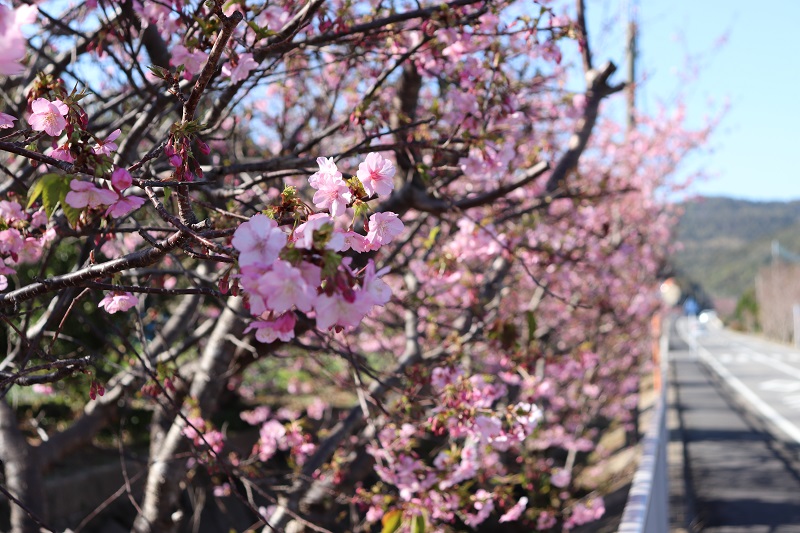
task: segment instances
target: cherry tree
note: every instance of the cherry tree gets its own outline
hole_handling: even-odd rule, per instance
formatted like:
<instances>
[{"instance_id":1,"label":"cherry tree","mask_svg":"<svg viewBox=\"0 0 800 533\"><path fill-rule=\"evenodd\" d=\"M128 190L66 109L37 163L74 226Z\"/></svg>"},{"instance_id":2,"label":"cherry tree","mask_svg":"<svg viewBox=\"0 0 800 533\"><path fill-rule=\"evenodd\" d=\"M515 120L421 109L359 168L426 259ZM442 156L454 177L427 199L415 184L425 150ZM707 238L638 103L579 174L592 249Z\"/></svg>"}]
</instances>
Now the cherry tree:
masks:
<instances>
[{"instance_id":1,"label":"cherry tree","mask_svg":"<svg viewBox=\"0 0 800 533\"><path fill-rule=\"evenodd\" d=\"M134 532L168 532L190 527L204 509L181 495L202 492L239 500L254 528L269 531L456 531L470 529L566 530L601 517L602 489L578 481L604 430L632 424L640 371L648 356L650 318L657 307L656 279L669 243L674 169L686 154L704 143L710 128L688 130L680 107L637 118L637 128L625 128L606 104L626 86L614 80L615 66L592 55L581 0L575 6L540 0L229 2L98 0L65 7L62 3L0 4L0 173L0 311L7 354L0 362L0 454L13 531L36 531L50 524L43 494L43 472L88 444L135 404L151 412L144 483L125 487L136 510ZM9 400L22 393L62 395L81 407L72 419L34 433ZM118 446L130 445L118 430Z\"/></svg>"}]
</instances>

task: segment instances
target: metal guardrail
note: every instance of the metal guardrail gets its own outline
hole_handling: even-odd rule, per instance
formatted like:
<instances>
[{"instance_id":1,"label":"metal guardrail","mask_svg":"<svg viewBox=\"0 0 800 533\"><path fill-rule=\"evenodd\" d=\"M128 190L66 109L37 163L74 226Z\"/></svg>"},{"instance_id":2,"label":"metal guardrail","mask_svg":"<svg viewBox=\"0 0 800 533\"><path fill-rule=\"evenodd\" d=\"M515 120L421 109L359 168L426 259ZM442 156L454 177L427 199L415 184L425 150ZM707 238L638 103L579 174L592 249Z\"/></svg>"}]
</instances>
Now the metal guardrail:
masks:
<instances>
[{"instance_id":1,"label":"metal guardrail","mask_svg":"<svg viewBox=\"0 0 800 533\"><path fill-rule=\"evenodd\" d=\"M668 504L669 494L668 479L667 446L669 439L669 433L666 425L667 399L666 394L667 386L668 337L666 330L661 336L659 345L660 359L660 389L657 393L654 409L654 415L649 424L643 440L642 457L631 486L618 533L665 533L669 531L669 509Z\"/></svg>"}]
</instances>

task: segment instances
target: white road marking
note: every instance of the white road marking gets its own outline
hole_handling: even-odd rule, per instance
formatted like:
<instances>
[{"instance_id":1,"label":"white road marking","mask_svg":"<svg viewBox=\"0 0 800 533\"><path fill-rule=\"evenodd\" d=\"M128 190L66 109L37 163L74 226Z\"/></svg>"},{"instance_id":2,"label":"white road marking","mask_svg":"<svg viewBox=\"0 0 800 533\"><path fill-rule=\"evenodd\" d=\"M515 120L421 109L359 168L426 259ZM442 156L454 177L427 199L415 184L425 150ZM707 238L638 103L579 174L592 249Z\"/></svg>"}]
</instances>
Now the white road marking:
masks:
<instances>
[{"instance_id":1,"label":"white road marking","mask_svg":"<svg viewBox=\"0 0 800 533\"><path fill-rule=\"evenodd\" d=\"M800 379L800 369L791 366L783 362L765 356L759 353L752 354L753 360L757 361L772 367L790 376Z\"/></svg>"},{"instance_id":2,"label":"white road marking","mask_svg":"<svg viewBox=\"0 0 800 533\"><path fill-rule=\"evenodd\" d=\"M759 388L763 390L782 392L786 393L800 391L800 381L795 380L773 379L772 380L766 381L759 384Z\"/></svg>"},{"instance_id":3,"label":"white road marking","mask_svg":"<svg viewBox=\"0 0 800 533\"><path fill-rule=\"evenodd\" d=\"M698 345L697 350L699 357L737 392L744 398L763 416L781 430L795 442L800 443L800 429L782 416L753 392L738 379L734 376L704 347Z\"/></svg>"},{"instance_id":4,"label":"white road marking","mask_svg":"<svg viewBox=\"0 0 800 533\"><path fill-rule=\"evenodd\" d=\"M783 402L790 407L795 408L800 408L800 394L794 394L783 397Z\"/></svg>"}]
</instances>

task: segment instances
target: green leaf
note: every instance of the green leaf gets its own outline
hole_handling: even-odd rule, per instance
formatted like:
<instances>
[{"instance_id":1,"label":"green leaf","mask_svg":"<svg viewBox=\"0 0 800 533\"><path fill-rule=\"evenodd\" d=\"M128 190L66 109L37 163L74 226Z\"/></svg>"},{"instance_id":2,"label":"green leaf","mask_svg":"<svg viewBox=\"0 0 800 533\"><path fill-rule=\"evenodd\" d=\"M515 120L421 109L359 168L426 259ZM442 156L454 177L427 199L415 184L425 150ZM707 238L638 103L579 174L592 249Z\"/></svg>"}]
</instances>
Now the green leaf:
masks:
<instances>
[{"instance_id":1,"label":"green leaf","mask_svg":"<svg viewBox=\"0 0 800 533\"><path fill-rule=\"evenodd\" d=\"M45 181L44 176L34 182L28 192L28 199L26 207L30 208L33 204L42 194L45 185Z\"/></svg>"},{"instance_id":2,"label":"green leaf","mask_svg":"<svg viewBox=\"0 0 800 533\"><path fill-rule=\"evenodd\" d=\"M393 533L398 530L401 524L402 512L401 510L396 509L384 514L381 522L383 526L382 533Z\"/></svg>"},{"instance_id":3,"label":"green leaf","mask_svg":"<svg viewBox=\"0 0 800 533\"><path fill-rule=\"evenodd\" d=\"M42 196L42 202L48 217L54 211L59 202L65 203L64 201L66 194L70 191L69 182L62 179L55 180L55 178L48 186L43 189Z\"/></svg>"},{"instance_id":4,"label":"green leaf","mask_svg":"<svg viewBox=\"0 0 800 533\"><path fill-rule=\"evenodd\" d=\"M70 206L64 201L61 202L61 207L67 219L70 224L70 226L74 228L77 224L83 211L82 209L74 208Z\"/></svg>"},{"instance_id":5,"label":"green leaf","mask_svg":"<svg viewBox=\"0 0 800 533\"><path fill-rule=\"evenodd\" d=\"M151 72L152 74L158 78L165 80L169 77L169 71L162 67L155 65L150 65L147 67Z\"/></svg>"},{"instance_id":6,"label":"green leaf","mask_svg":"<svg viewBox=\"0 0 800 533\"><path fill-rule=\"evenodd\" d=\"M337 272L338 268L342 261L342 257L337 253L330 250L325 250L323 261L322 276L326 278L334 276Z\"/></svg>"},{"instance_id":7,"label":"green leaf","mask_svg":"<svg viewBox=\"0 0 800 533\"><path fill-rule=\"evenodd\" d=\"M440 226L434 226L431 230L427 238L423 244L426 250L430 250L434 246L437 237L440 231Z\"/></svg>"},{"instance_id":8,"label":"green leaf","mask_svg":"<svg viewBox=\"0 0 800 533\"><path fill-rule=\"evenodd\" d=\"M42 198L42 202L48 217L51 216L60 198L60 191L66 186L67 192L69 189L69 182L72 176L64 176L54 173L50 173L44 175L35 182L28 192L28 198L27 207L30 208L37 199Z\"/></svg>"},{"instance_id":9,"label":"green leaf","mask_svg":"<svg viewBox=\"0 0 800 533\"><path fill-rule=\"evenodd\" d=\"M424 533L426 528L426 519L424 514L421 514L414 517L412 521L411 528L411 533Z\"/></svg>"},{"instance_id":10,"label":"green leaf","mask_svg":"<svg viewBox=\"0 0 800 533\"><path fill-rule=\"evenodd\" d=\"M528 332L528 342L529 344L535 340L535 332L537 327L537 323L536 318L533 311L526 311L526 317Z\"/></svg>"},{"instance_id":11,"label":"green leaf","mask_svg":"<svg viewBox=\"0 0 800 533\"><path fill-rule=\"evenodd\" d=\"M354 213L356 218L361 217L366 217L369 211L369 206L368 204L357 199L353 202Z\"/></svg>"}]
</instances>

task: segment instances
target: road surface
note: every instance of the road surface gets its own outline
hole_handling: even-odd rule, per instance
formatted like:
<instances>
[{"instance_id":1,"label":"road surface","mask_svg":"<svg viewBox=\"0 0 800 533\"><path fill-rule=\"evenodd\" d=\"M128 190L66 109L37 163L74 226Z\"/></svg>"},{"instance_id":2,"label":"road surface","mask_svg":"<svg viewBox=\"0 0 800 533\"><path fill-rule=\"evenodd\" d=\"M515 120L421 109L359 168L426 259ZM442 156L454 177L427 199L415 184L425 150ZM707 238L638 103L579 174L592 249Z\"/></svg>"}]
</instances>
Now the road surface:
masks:
<instances>
[{"instance_id":1,"label":"road surface","mask_svg":"<svg viewBox=\"0 0 800 533\"><path fill-rule=\"evenodd\" d=\"M800 368L800 351L789 347L719 329L700 329L696 323L684 318L675 323L679 334L670 347L672 377L676 394L675 404L680 424L679 434L684 444L684 464L689 530L725 533L767 533L800 532Z\"/></svg>"}]
</instances>

